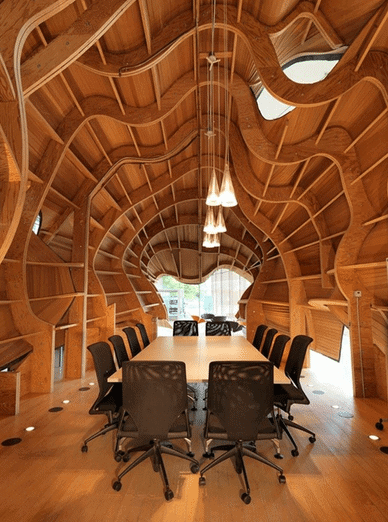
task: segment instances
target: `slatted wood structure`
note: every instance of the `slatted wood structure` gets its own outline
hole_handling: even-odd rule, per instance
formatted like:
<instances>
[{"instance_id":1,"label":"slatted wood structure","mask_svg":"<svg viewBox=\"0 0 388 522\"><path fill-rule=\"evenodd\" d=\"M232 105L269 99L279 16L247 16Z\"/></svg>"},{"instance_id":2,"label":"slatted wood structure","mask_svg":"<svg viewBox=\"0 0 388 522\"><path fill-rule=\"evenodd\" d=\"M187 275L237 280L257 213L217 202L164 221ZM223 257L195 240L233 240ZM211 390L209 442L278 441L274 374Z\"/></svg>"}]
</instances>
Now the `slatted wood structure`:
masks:
<instances>
[{"instance_id":1,"label":"slatted wood structure","mask_svg":"<svg viewBox=\"0 0 388 522\"><path fill-rule=\"evenodd\" d=\"M0 364L24 357L21 390L49 393L53 387L53 347L65 344L65 373L68 378L81 378L87 368L86 345L133 323L144 322L151 338L155 335L155 319L166 317L166 310L153 282L162 274L170 274L185 282L200 282L219 267L230 267L253 282L240 301L238 314L247 324L248 338L252 338L257 324L264 323L292 336L304 332L315 339L313 348L338 359L342 326L349 326L356 396L387 398L388 224L387 168L388 164L388 4L386 0L327 0L274 2L266 0L3 0L0 4L0 263ZM211 168L215 165L219 179L227 152L238 205L224 210L227 232L222 234L219 248L207 249L202 246L205 203ZM341 59L323 81L301 85L289 79L283 68L292 61L321 54L338 55ZM295 110L270 121L261 115L256 101L263 88ZM215 93L212 110L216 147L209 146L209 88ZM218 59L213 80L209 80L210 53ZM40 212L43 220L38 236L31 231Z\"/></svg>"}]
</instances>

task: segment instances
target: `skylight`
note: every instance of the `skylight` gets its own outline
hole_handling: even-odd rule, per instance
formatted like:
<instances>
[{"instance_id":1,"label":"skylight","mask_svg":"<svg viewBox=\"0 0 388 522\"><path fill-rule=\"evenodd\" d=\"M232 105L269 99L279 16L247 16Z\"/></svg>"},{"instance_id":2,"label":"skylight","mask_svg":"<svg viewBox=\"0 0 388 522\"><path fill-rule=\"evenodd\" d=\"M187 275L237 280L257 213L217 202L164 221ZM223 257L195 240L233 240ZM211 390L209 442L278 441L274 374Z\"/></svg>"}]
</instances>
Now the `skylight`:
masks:
<instances>
[{"instance_id":1,"label":"skylight","mask_svg":"<svg viewBox=\"0 0 388 522\"><path fill-rule=\"evenodd\" d=\"M292 62L284 67L284 71L285 75L296 83L305 84L316 83L324 79L339 61L340 56L329 55L328 57L320 59L314 57L304 57ZM294 106L290 106L281 102L275 98L263 87L257 99L259 109L263 117L268 120L273 120L281 117L294 109Z\"/></svg>"}]
</instances>

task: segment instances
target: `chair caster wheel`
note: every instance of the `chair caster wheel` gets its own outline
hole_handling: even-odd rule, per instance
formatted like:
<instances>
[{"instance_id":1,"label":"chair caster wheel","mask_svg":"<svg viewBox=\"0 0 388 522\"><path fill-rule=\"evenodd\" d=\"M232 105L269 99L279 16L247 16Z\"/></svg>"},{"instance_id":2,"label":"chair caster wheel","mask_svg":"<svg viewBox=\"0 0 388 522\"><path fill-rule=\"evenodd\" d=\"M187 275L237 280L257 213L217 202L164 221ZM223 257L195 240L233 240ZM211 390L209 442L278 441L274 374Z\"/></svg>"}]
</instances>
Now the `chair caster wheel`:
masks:
<instances>
[{"instance_id":1,"label":"chair caster wheel","mask_svg":"<svg viewBox=\"0 0 388 522\"><path fill-rule=\"evenodd\" d=\"M193 406L191 409L191 411L197 411L197 408Z\"/></svg>"},{"instance_id":2,"label":"chair caster wheel","mask_svg":"<svg viewBox=\"0 0 388 522\"><path fill-rule=\"evenodd\" d=\"M164 494L165 498L167 501L171 500L174 496L174 494L172 490L171 489L167 489L169 490L166 490Z\"/></svg>"},{"instance_id":3,"label":"chair caster wheel","mask_svg":"<svg viewBox=\"0 0 388 522\"><path fill-rule=\"evenodd\" d=\"M251 500L250 494L249 496L247 493L243 493L241 496L242 501L246 504L250 504Z\"/></svg>"},{"instance_id":4,"label":"chair caster wheel","mask_svg":"<svg viewBox=\"0 0 388 522\"><path fill-rule=\"evenodd\" d=\"M383 426L382 422L377 422L375 425L376 428L381 431L382 429L383 431Z\"/></svg>"},{"instance_id":5,"label":"chair caster wheel","mask_svg":"<svg viewBox=\"0 0 388 522\"><path fill-rule=\"evenodd\" d=\"M276 453L274 456L274 458L279 459L283 459L284 457L284 455L279 453Z\"/></svg>"},{"instance_id":6,"label":"chair caster wheel","mask_svg":"<svg viewBox=\"0 0 388 522\"><path fill-rule=\"evenodd\" d=\"M204 458L214 458L214 456L215 456L213 451L209 451L211 452L205 452L203 455Z\"/></svg>"},{"instance_id":7,"label":"chair caster wheel","mask_svg":"<svg viewBox=\"0 0 388 522\"><path fill-rule=\"evenodd\" d=\"M294 416L292 415L288 415L288 419L291 421L295 420L294 419Z\"/></svg>"},{"instance_id":8,"label":"chair caster wheel","mask_svg":"<svg viewBox=\"0 0 388 522\"><path fill-rule=\"evenodd\" d=\"M286 477L284 475L280 475L278 479L279 481L279 483L285 484L286 482Z\"/></svg>"},{"instance_id":9,"label":"chair caster wheel","mask_svg":"<svg viewBox=\"0 0 388 522\"><path fill-rule=\"evenodd\" d=\"M197 464L192 464L190 467L191 472L194 474L198 473L199 469L199 465Z\"/></svg>"},{"instance_id":10,"label":"chair caster wheel","mask_svg":"<svg viewBox=\"0 0 388 522\"><path fill-rule=\"evenodd\" d=\"M299 455L299 451L297 449L293 449L291 452L292 456L296 457L297 456Z\"/></svg>"},{"instance_id":11,"label":"chair caster wheel","mask_svg":"<svg viewBox=\"0 0 388 522\"><path fill-rule=\"evenodd\" d=\"M114 458L116 462L121 462L122 458L123 460L124 452L120 451L119 451L115 454Z\"/></svg>"},{"instance_id":12,"label":"chair caster wheel","mask_svg":"<svg viewBox=\"0 0 388 522\"><path fill-rule=\"evenodd\" d=\"M115 491L120 491L122 486L121 482L117 481L115 481L113 485L114 486L112 486Z\"/></svg>"},{"instance_id":13,"label":"chair caster wheel","mask_svg":"<svg viewBox=\"0 0 388 522\"><path fill-rule=\"evenodd\" d=\"M199 479L199 486L205 486L206 484L206 478L203 476L202 475Z\"/></svg>"},{"instance_id":14,"label":"chair caster wheel","mask_svg":"<svg viewBox=\"0 0 388 522\"><path fill-rule=\"evenodd\" d=\"M83 453L87 453L88 451L88 447L87 445L83 445L81 449L81 450Z\"/></svg>"},{"instance_id":15,"label":"chair caster wheel","mask_svg":"<svg viewBox=\"0 0 388 522\"><path fill-rule=\"evenodd\" d=\"M122 459L125 463L129 462L130 458L130 455L128 454L124 454Z\"/></svg>"},{"instance_id":16,"label":"chair caster wheel","mask_svg":"<svg viewBox=\"0 0 388 522\"><path fill-rule=\"evenodd\" d=\"M312 437L309 437L309 441L312 443L313 443L317 440L316 439L314 436L310 436Z\"/></svg>"},{"instance_id":17,"label":"chair caster wheel","mask_svg":"<svg viewBox=\"0 0 388 522\"><path fill-rule=\"evenodd\" d=\"M191 451L186 454L190 457L194 457L195 454Z\"/></svg>"}]
</instances>

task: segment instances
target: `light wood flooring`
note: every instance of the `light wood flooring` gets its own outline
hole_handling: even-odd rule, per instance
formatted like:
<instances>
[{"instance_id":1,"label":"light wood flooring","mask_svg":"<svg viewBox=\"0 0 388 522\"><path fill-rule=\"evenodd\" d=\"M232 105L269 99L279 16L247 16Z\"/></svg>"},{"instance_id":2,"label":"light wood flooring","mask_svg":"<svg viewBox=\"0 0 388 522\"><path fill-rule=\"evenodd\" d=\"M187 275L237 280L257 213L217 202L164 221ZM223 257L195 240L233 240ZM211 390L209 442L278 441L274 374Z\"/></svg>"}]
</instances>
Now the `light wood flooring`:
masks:
<instances>
[{"instance_id":1,"label":"light wood flooring","mask_svg":"<svg viewBox=\"0 0 388 522\"><path fill-rule=\"evenodd\" d=\"M207 485L199 488L198 475L191 474L188 462L168 456L164 459L175 498L168 502L164 499L161 479L147 460L124 477L121 492L111 489L117 470L125 466L113 460L113 432L90 442L88 453L81 453L82 438L98 430L105 417L87 415L88 410L97 392L97 385L90 387L89 391L79 391L80 387L88 385L95 377L91 374L81 381L66 381L55 384L55 394L30 397L22 402L21 413L16 417L0 418L0 441L14 437L22 437L22 443L8 447L0 446L0 522L121 522L125 521L168 522L235 522L244 521L276 522L285 520L295 522L369 522L388 521L388 456L380 451L381 446L388 446L388 422L382 432L375 430L375 423L379 418L388 416L388 405L378 400L356 400L343 394L338 387L318 380L317 374L306 369L303 383L312 405L293 408L296 420L316 430L317 441L312 445L305 434L294 432L299 445L300 456L291 457L289 440L284 439L281 444L284 459L276 462L283 466L287 481L286 485L278 484L276 470L248 459L246 464L251 486L252 503L246 506L239 497L241 482L229 460L207 473ZM193 415L194 429L194 449L197 458L203 463L201 433L204 412L200 409ZM267 441L258 444L258 450L273 459L273 445ZM59 413L49 413L48 409L55 406L64 407ZM381 440L373 441L367 437L372 433L380 434ZM33 432L24 431L27 426L36 426ZM344 412L353 414L352 418L341 417ZM325 391L319 396L315 391ZM70 403L62 404L68 398Z\"/></svg>"}]
</instances>

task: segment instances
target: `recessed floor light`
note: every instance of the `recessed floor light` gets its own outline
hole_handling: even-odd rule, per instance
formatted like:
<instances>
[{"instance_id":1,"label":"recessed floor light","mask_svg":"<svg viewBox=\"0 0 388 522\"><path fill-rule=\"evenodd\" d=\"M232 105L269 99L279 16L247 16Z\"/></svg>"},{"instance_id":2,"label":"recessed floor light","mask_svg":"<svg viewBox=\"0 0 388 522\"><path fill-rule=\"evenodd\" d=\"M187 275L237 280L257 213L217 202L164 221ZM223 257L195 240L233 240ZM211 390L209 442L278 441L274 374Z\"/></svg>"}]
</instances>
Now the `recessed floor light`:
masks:
<instances>
[{"instance_id":1,"label":"recessed floor light","mask_svg":"<svg viewBox=\"0 0 388 522\"><path fill-rule=\"evenodd\" d=\"M381 438L376 435L369 435L369 437L370 439L375 441L380 440L380 439Z\"/></svg>"},{"instance_id":2,"label":"recessed floor light","mask_svg":"<svg viewBox=\"0 0 388 522\"><path fill-rule=\"evenodd\" d=\"M65 405L66 404L70 403L70 400L64 400L62 401Z\"/></svg>"},{"instance_id":3,"label":"recessed floor light","mask_svg":"<svg viewBox=\"0 0 388 522\"><path fill-rule=\"evenodd\" d=\"M349 412L342 411L338 413L338 415L344 418L352 418L353 416L354 415Z\"/></svg>"},{"instance_id":4,"label":"recessed floor light","mask_svg":"<svg viewBox=\"0 0 388 522\"><path fill-rule=\"evenodd\" d=\"M90 382L89 385L92 386L96 384L94 382Z\"/></svg>"},{"instance_id":5,"label":"recessed floor light","mask_svg":"<svg viewBox=\"0 0 388 522\"><path fill-rule=\"evenodd\" d=\"M339 406L337 405L332 405L332 408L337 409L339 409Z\"/></svg>"},{"instance_id":6,"label":"recessed floor light","mask_svg":"<svg viewBox=\"0 0 388 522\"><path fill-rule=\"evenodd\" d=\"M26 428L25 427L25 431L29 432L35 430L35 427L34 426L30 426Z\"/></svg>"}]
</instances>

